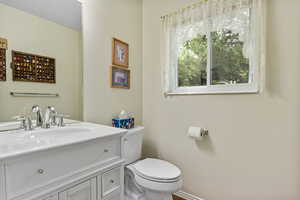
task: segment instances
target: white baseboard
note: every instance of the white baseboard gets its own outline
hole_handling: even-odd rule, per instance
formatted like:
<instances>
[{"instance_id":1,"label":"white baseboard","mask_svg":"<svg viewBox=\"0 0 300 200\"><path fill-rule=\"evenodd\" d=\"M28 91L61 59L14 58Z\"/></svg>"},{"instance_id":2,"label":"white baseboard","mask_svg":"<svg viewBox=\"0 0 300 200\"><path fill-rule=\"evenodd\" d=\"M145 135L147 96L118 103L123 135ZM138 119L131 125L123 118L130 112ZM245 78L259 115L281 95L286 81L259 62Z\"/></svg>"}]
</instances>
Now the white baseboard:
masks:
<instances>
[{"instance_id":1,"label":"white baseboard","mask_svg":"<svg viewBox=\"0 0 300 200\"><path fill-rule=\"evenodd\" d=\"M205 200L194 195L187 193L183 191L179 191L175 193L175 195L182 198L186 200Z\"/></svg>"}]
</instances>

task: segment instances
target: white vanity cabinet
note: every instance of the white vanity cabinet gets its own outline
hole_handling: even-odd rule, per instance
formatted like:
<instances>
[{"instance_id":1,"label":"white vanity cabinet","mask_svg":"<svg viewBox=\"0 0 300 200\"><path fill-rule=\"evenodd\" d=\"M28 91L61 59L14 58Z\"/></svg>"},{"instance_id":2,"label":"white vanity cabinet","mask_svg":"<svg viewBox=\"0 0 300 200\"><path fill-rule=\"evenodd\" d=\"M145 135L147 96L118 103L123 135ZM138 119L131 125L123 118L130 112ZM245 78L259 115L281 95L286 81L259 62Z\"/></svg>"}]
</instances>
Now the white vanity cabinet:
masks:
<instances>
[{"instance_id":1,"label":"white vanity cabinet","mask_svg":"<svg viewBox=\"0 0 300 200\"><path fill-rule=\"evenodd\" d=\"M124 189L124 161L122 157L121 146L122 137L127 132L112 129L113 133L111 135L106 133L102 135L95 131L95 138L92 137L92 133L82 136L82 140L66 144L48 147L41 150L36 151L37 146L34 150L22 154L18 153L12 156L1 157L1 147L0 150L0 200L122 200ZM60 142L70 141L67 137L63 139L59 138L56 140ZM41 136L38 141L41 143L43 138Z\"/></svg>"}]
</instances>

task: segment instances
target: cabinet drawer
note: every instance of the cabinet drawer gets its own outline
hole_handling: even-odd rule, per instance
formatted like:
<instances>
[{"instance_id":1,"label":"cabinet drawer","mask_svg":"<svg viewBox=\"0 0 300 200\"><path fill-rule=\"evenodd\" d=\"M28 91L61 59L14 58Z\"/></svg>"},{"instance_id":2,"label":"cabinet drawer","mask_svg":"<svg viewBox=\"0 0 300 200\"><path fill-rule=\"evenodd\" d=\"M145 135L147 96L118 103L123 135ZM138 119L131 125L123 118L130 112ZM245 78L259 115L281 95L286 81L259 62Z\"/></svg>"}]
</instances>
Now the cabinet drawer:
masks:
<instances>
[{"instance_id":1,"label":"cabinet drawer","mask_svg":"<svg viewBox=\"0 0 300 200\"><path fill-rule=\"evenodd\" d=\"M121 157L120 142L120 138L114 137L116 138L101 139L69 146L59 148L42 152L35 153L27 156L23 156L17 159L8 161L5 165L6 175L6 186L8 199L14 198L26 193L34 192L34 190L51 184L60 183L66 178L90 167L100 164L113 158Z\"/></svg>"},{"instance_id":2,"label":"cabinet drawer","mask_svg":"<svg viewBox=\"0 0 300 200\"><path fill-rule=\"evenodd\" d=\"M120 190L121 184L121 168L116 168L107 172L102 175L102 197L105 197L112 194L113 193L117 192L117 190Z\"/></svg>"}]
</instances>

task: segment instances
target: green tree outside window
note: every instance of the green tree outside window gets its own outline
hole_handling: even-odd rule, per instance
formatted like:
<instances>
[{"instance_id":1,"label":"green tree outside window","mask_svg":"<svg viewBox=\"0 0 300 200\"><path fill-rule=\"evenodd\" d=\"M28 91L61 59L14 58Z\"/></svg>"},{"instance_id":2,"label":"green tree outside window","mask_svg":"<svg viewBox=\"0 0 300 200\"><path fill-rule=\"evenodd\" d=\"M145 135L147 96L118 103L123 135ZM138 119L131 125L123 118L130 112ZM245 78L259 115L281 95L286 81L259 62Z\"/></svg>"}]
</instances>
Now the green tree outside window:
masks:
<instances>
[{"instance_id":1,"label":"green tree outside window","mask_svg":"<svg viewBox=\"0 0 300 200\"><path fill-rule=\"evenodd\" d=\"M207 80L207 69L208 59L211 59L210 73L211 79L210 85L249 83L249 59L245 58L243 54L243 43L239 39L239 35L229 30L222 30L224 31L213 32L208 36L199 34L193 40L186 41L181 49L178 61L178 87L203 86L208 85ZM209 37L210 41L207 41ZM211 51L211 54L207 53Z\"/></svg>"}]
</instances>

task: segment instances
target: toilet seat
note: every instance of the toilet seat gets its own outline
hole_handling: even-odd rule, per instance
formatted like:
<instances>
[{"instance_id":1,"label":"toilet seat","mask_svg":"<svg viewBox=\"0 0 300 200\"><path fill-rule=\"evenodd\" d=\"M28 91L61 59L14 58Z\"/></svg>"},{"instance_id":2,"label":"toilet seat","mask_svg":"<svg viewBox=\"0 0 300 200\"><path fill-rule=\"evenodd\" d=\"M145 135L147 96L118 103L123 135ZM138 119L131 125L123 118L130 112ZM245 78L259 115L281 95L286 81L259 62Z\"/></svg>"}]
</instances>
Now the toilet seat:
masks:
<instances>
[{"instance_id":1,"label":"toilet seat","mask_svg":"<svg viewBox=\"0 0 300 200\"><path fill-rule=\"evenodd\" d=\"M172 164L166 161L155 159L147 158L147 159L139 161L133 165L134 170L137 175L144 179L160 183L169 183L176 182L181 179L181 172L179 168Z\"/></svg>"},{"instance_id":2,"label":"toilet seat","mask_svg":"<svg viewBox=\"0 0 300 200\"><path fill-rule=\"evenodd\" d=\"M127 166L126 165L126 169L130 171L134 174L134 180L132 180L137 182L136 183L147 191L156 191L161 194L165 193L167 194L171 194L179 190L183 186L183 181L181 175L181 171L174 165L165 161L155 159L151 159L147 158L149 159L142 160Z\"/></svg>"}]
</instances>

